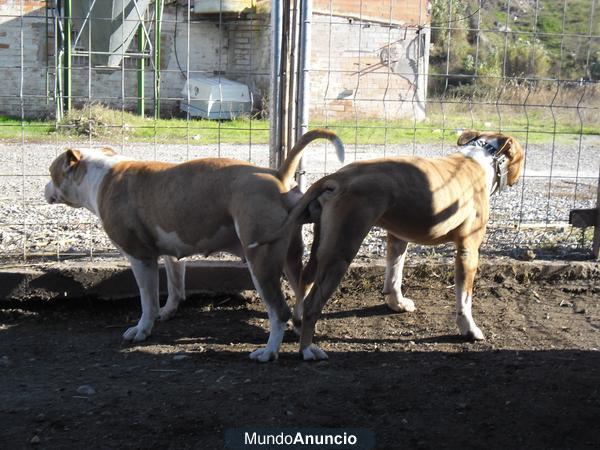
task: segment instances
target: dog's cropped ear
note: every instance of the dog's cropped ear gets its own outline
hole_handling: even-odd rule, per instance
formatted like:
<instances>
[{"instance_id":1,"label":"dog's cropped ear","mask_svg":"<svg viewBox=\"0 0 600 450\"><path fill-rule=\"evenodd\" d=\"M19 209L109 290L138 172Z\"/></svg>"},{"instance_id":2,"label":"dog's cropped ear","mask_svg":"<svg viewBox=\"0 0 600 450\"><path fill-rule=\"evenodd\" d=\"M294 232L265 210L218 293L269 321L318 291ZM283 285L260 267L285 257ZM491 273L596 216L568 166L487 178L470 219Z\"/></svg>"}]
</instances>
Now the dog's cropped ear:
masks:
<instances>
[{"instance_id":1,"label":"dog's cropped ear","mask_svg":"<svg viewBox=\"0 0 600 450\"><path fill-rule=\"evenodd\" d=\"M67 169L71 169L78 165L81 159L81 153L79 150L75 149L68 149L65 154L65 164Z\"/></svg>"},{"instance_id":2,"label":"dog's cropped ear","mask_svg":"<svg viewBox=\"0 0 600 450\"><path fill-rule=\"evenodd\" d=\"M481 133L475 130L466 130L462 132L462 133L459 137L456 145L463 146L476 139L481 135Z\"/></svg>"},{"instance_id":3,"label":"dog's cropped ear","mask_svg":"<svg viewBox=\"0 0 600 450\"><path fill-rule=\"evenodd\" d=\"M501 145L499 153L505 154L509 161L507 183L510 187L515 184L520 176L524 165L524 150L520 143L515 139L511 137L507 137Z\"/></svg>"}]
</instances>

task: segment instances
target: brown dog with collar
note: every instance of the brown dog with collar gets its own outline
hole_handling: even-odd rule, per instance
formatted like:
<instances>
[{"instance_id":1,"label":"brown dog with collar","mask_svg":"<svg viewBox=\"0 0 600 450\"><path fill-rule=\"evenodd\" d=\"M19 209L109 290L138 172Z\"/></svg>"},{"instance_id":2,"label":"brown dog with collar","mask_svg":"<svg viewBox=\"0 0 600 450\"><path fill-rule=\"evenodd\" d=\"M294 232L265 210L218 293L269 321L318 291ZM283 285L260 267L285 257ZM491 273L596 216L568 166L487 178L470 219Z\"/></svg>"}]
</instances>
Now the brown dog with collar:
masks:
<instances>
[{"instance_id":1,"label":"brown dog with collar","mask_svg":"<svg viewBox=\"0 0 600 450\"><path fill-rule=\"evenodd\" d=\"M302 274L302 285L312 288L304 301L300 338L300 350L304 360L325 359L328 355L313 343L315 324L325 303L337 287L368 232L375 225L387 229L387 265L383 291L388 305L395 311L414 311L414 302L401 293L402 271L409 242L428 245L452 242L456 245L455 269L456 303L456 321L461 334L466 338L479 340L485 337L474 321L471 313L473 282L478 263L479 248L484 236L488 219L490 195L507 186L511 186L519 179L524 163L524 149L514 138L499 133L466 131L458 139L459 151L444 158L398 157L355 162L314 183L289 215L284 226L269 239L251 244L253 248L279 239L298 223L315 222L315 230L310 259Z\"/></svg>"},{"instance_id":2,"label":"brown dog with collar","mask_svg":"<svg viewBox=\"0 0 600 450\"><path fill-rule=\"evenodd\" d=\"M281 275L284 270L297 297L302 300L305 293L300 287L303 248L300 227L280 240L264 247L246 250L248 244L271 234L281 227L289 212L301 196L300 190L292 189L294 174L305 147L315 139L323 138L333 142L341 161L344 156L344 148L338 137L331 131L320 129L307 132L296 144L279 170L258 167L243 161L223 158L206 158L175 164L160 162L131 160L117 155L111 150L69 150L56 157L50 168L51 181L45 187L45 198L50 203L62 203L75 207L85 207L99 217L106 232L112 241L128 258L140 290L142 315L137 325L126 330L123 336L126 340L142 341L149 336L156 319L166 320L175 313L181 300L185 297L184 280L185 265L179 258L200 253L207 255L219 251L226 251L245 258L255 286L267 307L270 324L270 334L266 347L251 353L250 358L260 361L276 360L290 312L280 288ZM159 308L158 257L163 255L168 281L168 298L164 308Z\"/></svg>"}]
</instances>

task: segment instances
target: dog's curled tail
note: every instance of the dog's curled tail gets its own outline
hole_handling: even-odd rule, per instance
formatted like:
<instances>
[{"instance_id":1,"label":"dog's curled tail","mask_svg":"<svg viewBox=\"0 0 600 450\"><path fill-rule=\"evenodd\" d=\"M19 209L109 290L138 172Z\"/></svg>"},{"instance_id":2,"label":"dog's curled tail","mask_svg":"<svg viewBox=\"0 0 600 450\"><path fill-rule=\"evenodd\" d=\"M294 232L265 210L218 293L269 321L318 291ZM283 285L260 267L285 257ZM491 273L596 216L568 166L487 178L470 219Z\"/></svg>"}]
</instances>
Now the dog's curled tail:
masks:
<instances>
[{"instance_id":1,"label":"dog's curled tail","mask_svg":"<svg viewBox=\"0 0 600 450\"><path fill-rule=\"evenodd\" d=\"M251 249L274 242L282 238L288 233L291 227L303 222L299 220L306 212L313 201L317 200L320 196L326 192L332 192L337 190L339 186L337 182L331 179L325 177L312 185L302 197L298 203L293 207L282 226L270 236L258 241L252 242L247 247Z\"/></svg>"},{"instance_id":2,"label":"dog's curled tail","mask_svg":"<svg viewBox=\"0 0 600 450\"><path fill-rule=\"evenodd\" d=\"M343 163L345 156L344 146L341 140L333 131L322 128L317 128L306 133L300 138L289 152L287 157L278 170L278 177L284 185L289 186L294 176L305 148L308 144L317 139L323 138L328 140L334 145L338 159Z\"/></svg>"}]
</instances>

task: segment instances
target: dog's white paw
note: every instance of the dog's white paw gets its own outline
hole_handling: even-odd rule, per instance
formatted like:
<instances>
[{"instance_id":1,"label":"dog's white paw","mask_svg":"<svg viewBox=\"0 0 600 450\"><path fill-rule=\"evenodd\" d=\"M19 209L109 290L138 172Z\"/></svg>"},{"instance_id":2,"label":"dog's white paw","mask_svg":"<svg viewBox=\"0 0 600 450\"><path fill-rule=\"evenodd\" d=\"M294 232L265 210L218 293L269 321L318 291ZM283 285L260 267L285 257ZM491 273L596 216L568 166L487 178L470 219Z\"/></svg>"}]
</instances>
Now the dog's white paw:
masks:
<instances>
[{"instance_id":1,"label":"dog's white paw","mask_svg":"<svg viewBox=\"0 0 600 450\"><path fill-rule=\"evenodd\" d=\"M268 349L266 346L265 348L261 348L251 352L249 356L252 360L260 362L265 362L274 361L278 359L278 352Z\"/></svg>"},{"instance_id":2,"label":"dog's white paw","mask_svg":"<svg viewBox=\"0 0 600 450\"><path fill-rule=\"evenodd\" d=\"M159 313L158 318L159 321L165 321L169 320L174 317L177 311L177 308L174 308L166 306L159 309Z\"/></svg>"},{"instance_id":3,"label":"dog's white paw","mask_svg":"<svg viewBox=\"0 0 600 450\"><path fill-rule=\"evenodd\" d=\"M416 309L414 302L410 299L403 297L399 297L394 294L388 294L384 297L389 308L397 312L414 312Z\"/></svg>"},{"instance_id":4,"label":"dog's white paw","mask_svg":"<svg viewBox=\"0 0 600 450\"><path fill-rule=\"evenodd\" d=\"M131 327L124 332L123 337L124 339L129 341L140 342L145 340L151 333L151 326L149 327L138 324L137 326Z\"/></svg>"},{"instance_id":5,"label":"dog's white paw","mask_svg":"<svg viewBox=\"0 0 600 450\"><path fill-rule=\"evenodd\" d=\"M472 318L470 319L463 315L459 315L457 318L457 324L461 334L463 337L469 340L483 340L485 339L484 335L478 326L474 322Z\"/></svg>"},{"instance_id":6,"label":"dog's white paw","mask_svg":"<svg viewBox=\"0 0 600 450\"><path fill-rule=\"evenodd\" d=\"M465 334L463 334L464 337L469 340L478 341L485 340L485 337L483 333L479 328L479 327L475 326L472 330L469 331Z\"/></svg>"},{"instance_id":7,"label":"dog's white paw","mask_svg":"<svg viewBox=\"0 0 600 450\"><path fill-rule=\"evenodd\" d=\"M302 357L304 361L319 360L328 360L328 355L322 350L314 344L312 344L306 348L301 350Z\"/></svg>"}]
</instances>

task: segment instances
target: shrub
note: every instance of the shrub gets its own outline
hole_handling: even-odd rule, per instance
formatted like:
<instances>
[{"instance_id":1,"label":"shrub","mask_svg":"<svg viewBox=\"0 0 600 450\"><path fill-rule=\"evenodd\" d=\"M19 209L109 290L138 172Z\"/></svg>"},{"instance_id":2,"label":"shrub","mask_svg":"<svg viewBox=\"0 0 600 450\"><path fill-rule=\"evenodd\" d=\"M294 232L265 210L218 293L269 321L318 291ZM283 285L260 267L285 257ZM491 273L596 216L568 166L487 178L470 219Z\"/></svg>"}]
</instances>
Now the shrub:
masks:
<instances>
[{"instance_id":1,"label":"shrub","mask_svg":"<svg viewBox=\"0 0 600 450\"><path fill-rule=\"evenodd\" d=\"M542 43L538 40L532 43L519 38L508 45L506 56L506 71L505 76L513 77L542 78L547 76L550 68L550 59L547 52Z\"/></svg>"},{"instance_id":2,"label":"shrub","mask_svg":"<svg viewBox=\"0 0 600 450\"><path fill-rule=\"evenodd\" d=\"M71 109L59 123L59 131L65 134L96 137L106 136L114 132L114 129L118 128L120 132L128 132L130 127L125 122L120 111L116 111L100 104L88 104L79 109ZM131 114L125 113L126 118Z\"/></svg>"}]
</instances>

